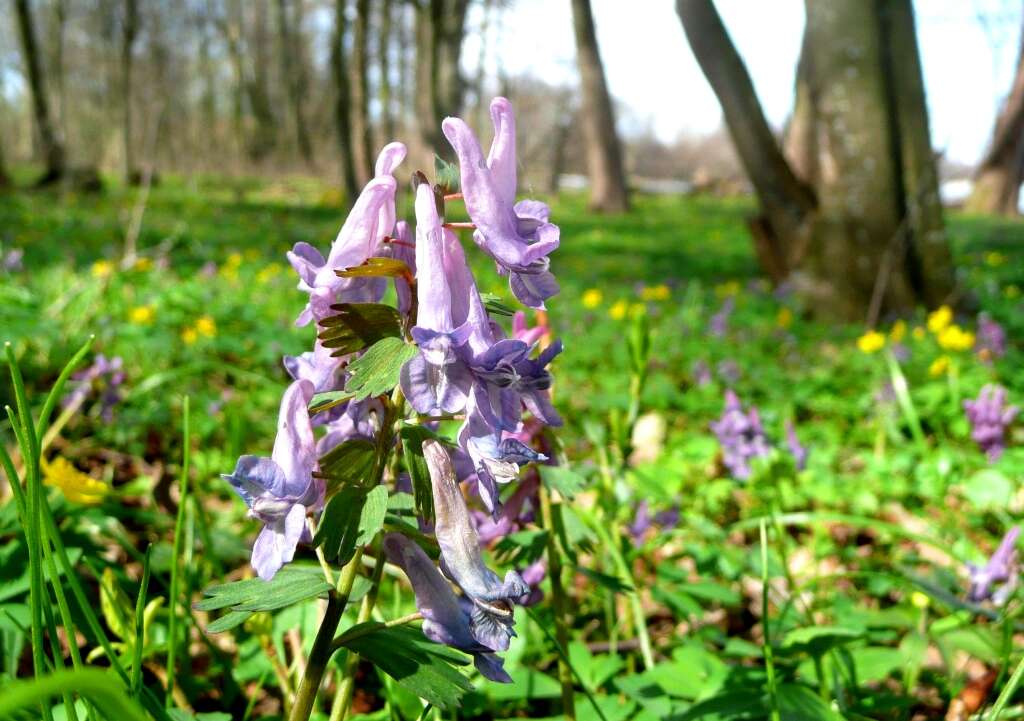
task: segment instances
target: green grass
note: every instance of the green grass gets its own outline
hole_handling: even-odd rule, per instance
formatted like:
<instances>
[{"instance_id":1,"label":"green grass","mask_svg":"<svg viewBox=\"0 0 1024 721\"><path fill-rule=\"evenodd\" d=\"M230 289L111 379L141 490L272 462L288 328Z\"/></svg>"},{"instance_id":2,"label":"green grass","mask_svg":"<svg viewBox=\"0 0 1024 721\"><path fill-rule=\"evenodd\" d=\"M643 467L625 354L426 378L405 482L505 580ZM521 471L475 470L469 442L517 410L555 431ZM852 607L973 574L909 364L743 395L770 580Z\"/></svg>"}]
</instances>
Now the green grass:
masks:
<instances>
[{"instance_id":1,"label":"green grass","mask_svg":"<svg viewBox=\"0 0 1024 721\"><path fill-rule=\"evenodd\" d=\"M948 222L963 285L974 303L1005 325L1011 340L1008 355L989 364L970 351L946 353L929 333L914 337L927 309L908 321L901 370L925 440L916 440L906 409L877 397L891 373L881 354L861 354L854 343L865 328L812 321L794 299L774 294L760 281L744 221L751 202L710 198L638 197L633 211L619 218L589 215L582 196L566 195L553 202L552 219L562 227L562 246L551 258L563 292L550 303L550 323L567 348L555 365L555 400L567 423L558 435L587 488L562 509L582 567L634 582L639 593L619 596L580 573L571 586L573 632L568 654L579 680L609 720L675 718L702 702L721 705L717 719L757 703L766 685L764 658L771 658L770 703L749 713L790 718L941 716L977 669L994 669L1000 677L988 699L1019 712L1017 639L1022 603L979 609L964 602L964 560L982 561L1019 515L1024 446L1015 430L1005 457L991 467L971 440L960 402L991 381L1008 387L1011 401L1024 404L1023 339L1024 223L952 214ZM141 673L144 688L162 688L153 671L166 657L167 634L184 624L192 643L178 647L176 686L197 710L246 711L247 695L259 695L252 718L274 715L291 656L286 631L298 627L309 645L317 622L311 603L252 617L218 647L181 601L244 567L254 527L218 475L230 471L240 453L269 453L285 374L279 358L308 349L313 329L292 326L304 302L283 254L298 240L326 249L345 217L335 193L308 178L267 182L169 177L149 197L139 242L143 266L116 269L138 191L116 187L100 197L17 192L0 195L0 250L24 248L24 270L0 276L0 340L10 339L35 411L73 352L95 333L92 351L124 360L123 398L106 421L94 396L58 423L63 427L44 457L62 456L112 489L99 505L77 504L51 488L48 499L63 538L56 550L63 574L82 553L100 570L111 567L133 605L125 611L141 635L141 550L151 545L150 597L173 597L152 622L153 656ZM543 717L557 713L556 655L548 642L550 609L542 604L507 654L515 685L484 685L467 699L464 718ZM16 502L0 504L0 687L24 662L30 627L38 635L41 551L22 547ZM746 484L732 480L723 467L709 423L719 416L726 385L759 408L767 432L780 448ZM679 505L684 520L674 529L661 529L637 547L615 536L615 554L601 551L604 537L629 523L639 497L659 510ZM60 621L71 614L89 648L109 644L109 621L79 608L84 595L98 601L98 578L87 572L73 583L74 609L58 594ZM632 400L628 335L637 314L650 324L651 348L633 441L626 420ZM178 506L183 398L191 399L192 503ZM646 615L657 664L647 671L635 644L619 655L605 649L635 637L630 626L636 614ZM368 705L385 696L403 718L416 718L420 709L397 684L366 680ZM788 420L811 453L807 469L798 473L781 449ZM482 289L512 299L488 261L474 248L470 254ZM728 295L737 305L722 338L708 334L708 323ZM391 618L408 605L385 586L379 604ZM141 650L119 662L138 679ZM696 362L712 368L712 382L697 384ZM576 704L581 719L598 717L584 696ZM941 355L949 355L952 372L929 372ZM174 572L178 543L192 561ZM4 384L0 400L14 406L13 392ZM47 541L48 579L57 576ZM769 646L759 623L770 617ZM973 330L974 313L956 320Z\"/></svg>"}]
</instances>

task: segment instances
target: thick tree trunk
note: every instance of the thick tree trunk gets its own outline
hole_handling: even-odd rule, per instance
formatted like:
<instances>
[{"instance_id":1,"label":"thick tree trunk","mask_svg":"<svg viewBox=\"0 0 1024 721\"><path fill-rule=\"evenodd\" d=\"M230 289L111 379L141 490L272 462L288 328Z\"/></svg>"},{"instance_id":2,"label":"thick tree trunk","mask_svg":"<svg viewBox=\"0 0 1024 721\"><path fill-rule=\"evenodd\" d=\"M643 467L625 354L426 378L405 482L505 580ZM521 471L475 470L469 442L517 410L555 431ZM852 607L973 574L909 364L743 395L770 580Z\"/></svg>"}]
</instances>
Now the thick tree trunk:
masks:
<instances>
[{"instance_id":1,"label":"thick tree trunk","mask_svg":"<svg viewBox=\"0 0 1024 721\"><path fill-rule=\"evenodd\" d=\"M1011 89L997 117L990 145L974 176L974 187L965 207L970 211L1015 216L1018 212L1019 190L1024 178L1024 30L1022 32L1015 75Z\"/></svg>"},{"instance_id":2,"label":"thick tree trunk","mask_svg":"<svg viewBox=\"0 0 1024 721\"><path fill-rule=\"evenodd\" d=\"M66 169L66 161L65 150L55 131L40 58L29 0L14 0L22 49L32 97L34 118L46 169L44 175L38 182L42 185L57 181L63 177Z\"/></svg>"},{"instance_id":3,"label":"thick tree trunk","mask_svg":"<svg viewBox=\"0 0 1024 721\"><path fill-rule=\"evenodd\" d=\"M356 17L354 29L352 55L352 77L351 94L352 128L357 176L361 185L373 178L374 160L372 130L368 112L369 97L368 74L369 53L368 38L369 34L370 6L369 0L356 0Z\"/></svg>"},{"instance_id":4,"label":"thick tree trunk","mask_svg":"<svg viewBox=\"0 0 1024 721\"><path fill-rule=\"evenodd\" d=\"M791 158L807 176L800 179L786 160L765 119L745 69L710 0L677 0L677 9L694 52L719 100L739 155L757 193L762 215L751 223L759 253L766 270L778 279L787 278L812 309L821 314L875 322L882 313L904 313L921 304L931 307L947 299L952 287L952 268L941 213L910 0L806 0L807 28L797 80L797 104L789 131Z\"/></svg>"},{"instance_id":5,"label":"thick tree trunk","mask_svg":"<svg viewBox=\"0 0 1024 721\"><path fill-rule=\"evenodd\" d=\"M303 112L304 79L303 64L300 44L295 41L295 34L301 26L301 0L297 4L294 26L289 20L287 0L276 0L279 52L282 80L285 86L292 112L297 146L304 162L308 165L312 162L312 147Z\"/></svg>"},{"instance_id":6,"label":"thick tree trunk","mask_svg":"<svg viewBox=\"0 0 1024 721\"><path fill-rule=\"evenodd\" d=\"M346 0L335 0L335 18L331 46L331 68L335 91L334 117L342 180L347 203L352 204L359 192L359 185L356 175L352 149L352 137L350 117L350 97L349 76L346 59L345 40L347 23L346 18Z\"/></svg>"},{"instance_id":7,"label":"thick tree trunk","mask_svg":"<svg viewBox=\"0 0 1024 721\"><path fill-rule=\"evenodd\" d=\"M581 113L586 144L586 157L591 186L590 206L597 211L620 212L628 210L629 202L620 142L616 131L613 105L608 90L597 41L590 0L572 0L577 62L581 79L582 101Z\"/></svg>"},{"instance_id":8,"label":"thick tree trunk","mask_svg":"<svg viewBox=\"0 0 1024 721\"><path fill-rule=\"evenodd\" d=\"M134 55L134 45L138 30L138 0L125 0L123 11L121 58L121 91L124 176L126 183L132 183L137 176L133 152L133 128L132 83Z\"/></svg>"},{"instance_id":9,"label":"thick tree trunk","mask_svg":"<svg viewBox=\"0 0 1024 721\"><path fill-rule=\"evenodd\" d=\"M439 151L447 145L439 127L445 116L458 114L462 109L464 84L459 65L466 17L469 0L419 0L416 6L416 112L421 139L427 147Z\"/></svg>"}]
</instances>

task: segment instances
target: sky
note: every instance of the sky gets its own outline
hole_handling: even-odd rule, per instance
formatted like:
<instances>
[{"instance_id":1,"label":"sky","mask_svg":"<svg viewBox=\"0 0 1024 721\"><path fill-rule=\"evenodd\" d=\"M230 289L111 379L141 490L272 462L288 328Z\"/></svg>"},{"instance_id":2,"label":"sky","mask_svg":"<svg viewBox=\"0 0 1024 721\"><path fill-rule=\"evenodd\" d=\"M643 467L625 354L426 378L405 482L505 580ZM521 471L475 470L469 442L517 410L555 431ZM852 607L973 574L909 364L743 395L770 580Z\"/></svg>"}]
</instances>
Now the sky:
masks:
<instances>
[{"instance_id":1,"label":"sky","mask_svg":"<svg viewBox=\"0 0 1024 721\"><path fill-rule=\"evenodd\" d=\"M974 164L985 149L999 104L1012 80L1021 24L1020 0L915 0L915 9L930 115L933 146L953 161ZM620 107L619 124L622 134L631 134L650 128L661 139L669 143L682 133L710 133L721 125L721 109L690 51L672 0L591 0L609 88ZM781 128L791 108L795 68L804 24L803 0L716 0L716 5L752 77L758 96L771 124ZM528 74L555 84L574 85L577 81L571 7L566 0L512 0L498 23L489 22L485 55L487 73L496 75L499 62L508 76ZM481 35L470 31L462 54L468 71L472 73L480 58ZM478 10L468 21L471 28L480 28L481 14Z\"/></svg>"}]
</instances>

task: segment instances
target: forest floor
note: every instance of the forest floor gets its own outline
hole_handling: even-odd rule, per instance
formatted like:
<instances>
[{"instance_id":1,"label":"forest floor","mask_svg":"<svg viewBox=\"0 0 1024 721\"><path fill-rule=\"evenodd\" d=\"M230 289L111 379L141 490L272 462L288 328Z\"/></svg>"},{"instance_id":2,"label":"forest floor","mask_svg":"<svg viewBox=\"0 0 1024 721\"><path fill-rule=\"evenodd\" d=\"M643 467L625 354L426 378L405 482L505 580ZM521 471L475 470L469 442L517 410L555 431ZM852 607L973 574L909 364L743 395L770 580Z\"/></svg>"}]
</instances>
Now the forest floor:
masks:
<instances>
[{"instance_id":1,"label":"forest floor","mask_svg":"<svg viewBox=\"0 0 1024 721\"><path fill-rule=\"evenodd\" d=\"M984 350L977 315L919 316L879 328L884 338L864 341L865 327L812 321L797 300L760 280L744 222L750 201L701 197L637 197L633 211L617 218L591 215L582 196L564 195L551 208L563 241L551 260L563 292L549 303L549 323L566 348L553 367L555 404L566 419L559 433L574 472L586 481L566 524L578 547L570 656L579 674L579 718L635 719L756 718L765 716L765 607L777 706L786 718L933 718L960 707L963 720L997 698L1022 655L1020 626L1024 603L1015 586L1001 603L967 601L968 563L983 564L1024 511L1024 426L1008 429L1006 453L992 463L972 440L962 405L989 382L1006 387L1010 403L1024 403L1024 223L949 214L960 281L976 306L1007 331L1005 355ZM182 398L191 398L195 506L189 506L186 586L194 595L215 582L243 577L255 525L218 474L230 471L240 453L268 454L285 377L280 358L307 350L313 331L292 325L304 301L283 254L300 240L326 250L345 217L338 195L303 177L270 182L164 178L141 206L139 190L114 188L99 196L17 191L0 195L0 288L0 339L13 342L31 397L41 399L76 349L95 333L94 351L121 362L122 379L98 378L76 401L44 454L52 470L67 460L77 471L49 471L48 480L67 489L50 499L71 534L68 543L112 574L131 599L138 585L139 551L152 542L154 578L166 584L175 520ZM315 605L307 602L218 635L205 634L206 613L192 615L192 663L182 680L186 702L195 709L229 709L234 718L275 716L283 682L266 649L287 660L289 629L315 624ZM524 619L505 663L516 682L507 687L483 683L463 700L462 718L546 717L558 710L554 652L542 627L549 610L544 603ZM0 561L0 680L23 664L24 552L14 509L0 486ZM722 415L726 388L758 410L771 451L744 481L731 477L710 424ZM417 718L416 699L387 681L366 680L356 710L385 719L382 698L401 717ZM499 566L529 563L538 539L525 530L493 550ZM651 633L655 663L645 668L628 611L635 590ZM163 654L156 639L147 651L147 683L159 684ZM628 536L640 500L659 521ZM799 470L786 444L789 425L808 456ZM126 236L139 220L136 261L122 264ZM485 291L513 300L495 273L480 273ZM640 335L651 343L639 371L628 338ZM943 334L952 324L975 336L970 345ZM102 482L83 496L79 471ZM1017 693L1003 717L1024 716ZM157 613L153 639L167 636ZM487 260L474 249L471 261L483 270ZM14 403L5 383L0 401ZM612 533L614 554L601 540ZM245 696L262 699L247 710Z\"/></svg>"}]
</instances>

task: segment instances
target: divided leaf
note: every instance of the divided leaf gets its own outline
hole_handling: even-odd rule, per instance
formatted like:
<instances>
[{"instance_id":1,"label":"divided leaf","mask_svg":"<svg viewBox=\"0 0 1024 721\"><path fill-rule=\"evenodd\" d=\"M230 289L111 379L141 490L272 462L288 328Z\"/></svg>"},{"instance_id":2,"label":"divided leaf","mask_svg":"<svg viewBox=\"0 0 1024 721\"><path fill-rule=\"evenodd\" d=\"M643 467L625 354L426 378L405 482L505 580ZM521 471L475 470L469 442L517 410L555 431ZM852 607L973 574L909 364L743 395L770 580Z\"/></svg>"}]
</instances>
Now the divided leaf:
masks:
<instances>
[{"instance_id":1,"label":"divided leaf","mask_svg":"<svg viewBox=\"0 0 1024 721\"><path fill-rule=\"evenodd\" d=\"M540 466L542 479L548 487L559 492L565 499L572 499L586 484L586 478L564 466L552 466L544 465Z\"/></svg>"},{"instance_id":2,"label":"divided leaf","mask_svg":"<svg viewBox=\"0 0 1024 721\"><path fill-rule=\"evenodd\" d=\"M339 313L326 317L320 323L321 329L318 336L324 347L334 349L333 356L337 357L350 354L373 345L384 338L400 338L402 334L401 317L395 309L387 305L375 303L342 303L330 306Z\"/></svg>"},{"instance_id":3,"label":"divided leaf","mask_svg":"<svg viewBox=\"0 0 1024 721\"><path fill-rule=\"evenodd\" d=\"M365 483L374 468L376 457L376 446L369 439L349 439L335 447L319 459L320 469L317 476L326 480L326 494L329 498L342 485L361 485Z\"/></svg>"},{"instance_id":4,"label":"divided leaf","mask_svg":"<svg viewBox=\"0 0 1024 721\"><path fill-rule=\"evenodd\" d=\"M400 337L388 337L377 341L360 357L349 364L347 369L350 375L345 390L351 393L353 400L360 400L373 396L378 396L390 391L398 384L400 371L403 365L416 356L419 351L417 346L405 343Z\"/></svg>"},{"instance_id":5,"label":"divided leaf","mask_svg":"<svg viewBox=\"0 0 1024 721\"><path fill-rule=\"evenodd\" d=\"M343 278L364 277L388 277L411 276L412 272L404 262L398 259L385 257L371 257L361 265L335 271L336 275Z\"/></svg>"},{"instance_id":6,"label":"divided leaf","mask_svg":"<svg viewBox=\"0 0 1024 721\"><path fill-rule=\"evenodd\" d=\"M212 633L224 631L241 624L254 613L277 610L316 597L325 597L332 586L325 581L320 567L289 565L279 570L270 582L257 578L211 586L203 592L205 597L194 605L197 610L206 611L229 609L228 613L210 624L207 630Z\"/></svg>"},{"instance_id":7,"label":"divided leaf","mask_svg":"<svg viewBox=\"0 0 1024 721\"><path fill-rule=\"evenodd\" d=\"M344 565L354 556L356 548L370 542L374 536L382 527L387 508L387 487L379 486L369 490L354 486L344 486L327 502L313 545L322 546L326 559Z\"/></svg>"},{"instance_id":8,"label":"divided leaf","mask_svg":"<svg viewBox=\"0 0 1024 721\"><path fill-rule=\"evenodd\" d=\"M417 513L428 523L433 519L434 512L431 480L422 450L422 443L426 440L439 438L436 434L422 426L406 426L401 429L400 434L404 460L412 481L415 508Z\"/></svg>"},{"instance_id":9,"label":"divided leaf","mask_svg":"<svg viewBox=\"0 0 1024 721\"><path fill-rule=\"evenodd\" d=\"M486 310L491 314L510 317L515 314L515 309L509 306L502 301L500 296L490 293L482 293L481 298Z\"/></svg>"}]
</instances>

